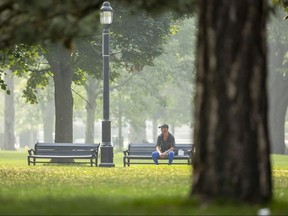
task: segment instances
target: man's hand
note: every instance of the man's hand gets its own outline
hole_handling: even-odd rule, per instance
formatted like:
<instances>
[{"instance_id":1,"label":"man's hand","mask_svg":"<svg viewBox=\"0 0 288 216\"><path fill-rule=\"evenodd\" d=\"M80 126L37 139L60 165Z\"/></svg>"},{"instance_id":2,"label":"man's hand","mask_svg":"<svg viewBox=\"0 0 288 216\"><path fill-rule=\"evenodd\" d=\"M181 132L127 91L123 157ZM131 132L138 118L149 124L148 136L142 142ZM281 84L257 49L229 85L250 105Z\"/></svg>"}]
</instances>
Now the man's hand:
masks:
<instances>
[{"instance_id":1,"label":"man's hand","mask_svg":"<svg viewBox=\"0 0 288 216\"><path fill-rule=\"evenodd\" d=\"M165 153L161 153L159 154L160 158L165 158L165 156L169 153L163 152Z\"/></svg>"}]
</instances>

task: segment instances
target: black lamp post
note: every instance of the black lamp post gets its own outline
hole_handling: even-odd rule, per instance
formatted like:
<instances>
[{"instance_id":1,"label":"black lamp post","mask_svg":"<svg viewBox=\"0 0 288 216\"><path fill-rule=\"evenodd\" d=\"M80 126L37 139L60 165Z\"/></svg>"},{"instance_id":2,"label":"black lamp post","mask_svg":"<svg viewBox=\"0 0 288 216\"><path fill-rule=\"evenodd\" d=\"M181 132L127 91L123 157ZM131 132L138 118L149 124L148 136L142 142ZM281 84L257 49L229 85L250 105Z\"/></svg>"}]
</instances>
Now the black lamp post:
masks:
<instances>
[{"instance_id":1,"label":"black lamp post","mask_svg":"<svg viewBox=\"0 0 288 216\"><path fill-rule=\"evenodd\" d=\"M109 118L109 111L110 107L109 100L109 65L110 57L109 44L110 46L109 26L113 20L113 10L109 2L104 2L100 10L100 21L103 26L102 39L102 44L103 66L103 110L102 133L102 142L100 146L101 162L99 165L101 167L114 167L115 165L113 162L113 147L111 141L111 122Z\"/></svg>"}]
</instances>

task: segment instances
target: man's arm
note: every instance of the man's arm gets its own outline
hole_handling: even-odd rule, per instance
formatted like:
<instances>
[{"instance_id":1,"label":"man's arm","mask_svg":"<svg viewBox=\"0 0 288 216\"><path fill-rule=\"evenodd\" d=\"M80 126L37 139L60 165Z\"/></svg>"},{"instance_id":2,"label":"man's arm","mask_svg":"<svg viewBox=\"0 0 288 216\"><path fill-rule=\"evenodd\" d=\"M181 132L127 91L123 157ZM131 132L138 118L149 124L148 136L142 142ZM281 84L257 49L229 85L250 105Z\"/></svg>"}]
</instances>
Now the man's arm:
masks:
<instances>
[{"instance_id":1,"label":"man's arm","mask_svg":"<svg viewBox=\"0 0 288 216\"><path fill-rule=\"evenodd\" d=\"M156 150L161 156L161 151L159 146L157 144L156 149Z\"/></svg>"},{"instance_id":2,"label":"man's arm","mask_svg":"<svg viewBox=\"0 0 288 216\"><path fill-rule=\"evenodd\" d=\"M157 139L156 147L156 151L161 155L160 142L160 136L158 136Z\"/></svg>"},{"instance_id":3,"label":"man's arm","mask_svg":"<svg viewBox=\"0 0 288 216\"><path fill-rule=\"evenodd\" d=\"M164 153L166 156L170 151L174 151L175 147L175 140L174 136L172 136L171 147L166 151Z\"/></svg>"},{"instance_id":4,"label":"man's arm","mask_svg":"<svg viewBox=\"0 0 288 216\"><path fill-rule=\"evenodd\" d=\"M175 148L173 146L166 151L164 153L166 156L170 151L174 151Z\"/></svg>"}]
</instances>

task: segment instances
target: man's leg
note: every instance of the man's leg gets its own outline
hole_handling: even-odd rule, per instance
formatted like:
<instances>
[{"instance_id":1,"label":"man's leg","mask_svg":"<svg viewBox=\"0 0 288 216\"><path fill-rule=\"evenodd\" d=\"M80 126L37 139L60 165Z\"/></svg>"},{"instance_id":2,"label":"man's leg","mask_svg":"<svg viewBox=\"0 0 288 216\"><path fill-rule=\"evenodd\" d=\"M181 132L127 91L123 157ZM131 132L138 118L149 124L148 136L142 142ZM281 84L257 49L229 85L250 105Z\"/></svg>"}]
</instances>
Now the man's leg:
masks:
<instances>
[{"instance_id":1,"label":"man's leg","mask_svg":"<svg viewBox=\"0 0 288 216\"><path fill-rule=\"evenodd\" d=\"M155 164L158 165L158 162L159 152L155 151L152 153L152 158Z\"/></svg>"},{"instance_id":2,"label":"man's leg","mask_svg":"<svg viewBox=\"0 0 288 216\"><path fill-rule=\"evenodd\" d=\"M172 151L171 150L168 154L168 158L169 162L168 163L169 165L173 163L172 162L174 158L174 152Z\"/></svg>"}]
</instances>

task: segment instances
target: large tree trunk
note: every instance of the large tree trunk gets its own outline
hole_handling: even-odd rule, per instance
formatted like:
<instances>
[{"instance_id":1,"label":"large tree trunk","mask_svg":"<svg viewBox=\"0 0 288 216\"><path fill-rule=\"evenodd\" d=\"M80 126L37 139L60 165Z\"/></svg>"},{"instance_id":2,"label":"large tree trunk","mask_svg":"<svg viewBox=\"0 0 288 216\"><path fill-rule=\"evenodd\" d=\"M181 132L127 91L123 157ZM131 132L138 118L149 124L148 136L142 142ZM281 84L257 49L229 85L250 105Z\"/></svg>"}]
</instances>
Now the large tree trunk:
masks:
<instances>
[{"instance_id":1,"label":"large tree trunk","mask_svg":"<svg viewBox=\"0 0 288 216\"><path fill-rule=\"evenodd\" d=\"M55 110L55 143L73 143L73 100L71 87L72 83L73 71L71 65L71 51L63 47L59 44L55 45L55 43L49 50L46 54L46 57L51 67L51 71L53 72L54 90Z\"/></svg>"},{"instance_id":2,"label":"large tree trunk","mask_svg":"<svg viewBox=\"0 0 288 216\"><path fill-rule=\"evenodd\" d=\"M73 71L71 68L71 52L58 44L53 51L49 56L48 60L51 66L53 74L54 87L55 111L55 143L73 143L73 100L71 87L72 83ZM71 162L75 161L72 159L54 159L50 160L53 162L62 161Z\"/></svg>"},{"instance_id":3,"label":"large tree trunk","mask_svg":"<svg viewBox=\"0 0 288 216\"><path fill-rule=\"evenodd\" d=\"M72 62L71 51L67 49L59 44L54 44L45 55L51 67L51 71L53 72L54 90L55 110L55 143L73 143L73 99L72 92L71 88L73 75L73 71L71 66ZM72 159L63 160L61 159L51 159L52 162L62 161L70 162L68 163L75 161Z\"/></svg>"},{"instance_id":4,"label":"large tree trunk","mask_svg":"<svg viewBox=\"0 0 288 216\"><path fill-rule=\"evenodd\" d=\"M71 87L72 83L73 71L70 66L71 62L71 52L63 47L58 45L55 50L54 54L55 60L53 61L49 61L53 72L53 76L55 92L54 91L55 105L55 143L73 143L73 100Z\"/></svg>"},{"instance_id":5,"label":"large tree trunk","mask_svg":"<svg viewBox=\"0 0 288 216\"><path fill-rule=\"evenodd\" d=\"M15 145L14 147L15 141L14 121L15 114L14 103L14 84L13 75L11 71L12 70L6 69L5 72L4 80L7 85L10 92L10 94L5 94L5 103L4 114L5 118L4 127L3 148L3 150L15 150Z\"/></svg>"},{"instance_id":6,"label":"large tree trunk","mask_svg":"<svg viewBox=\"0 0 288 216\"><path fill-rule=\"evenodd\" d=\"M193 181L191 195L196 195L202 198L217 199L221 198L254 203L264 202L270 200L272 195L270 156L267 121L266 63L266 16L267 6L265 0L251 1L227 1L219 0L215 1L200 0L200 12L197 54L197 74L194 139L196 149L195 162L193 172Z\"/></svg>"}]
</instances>

